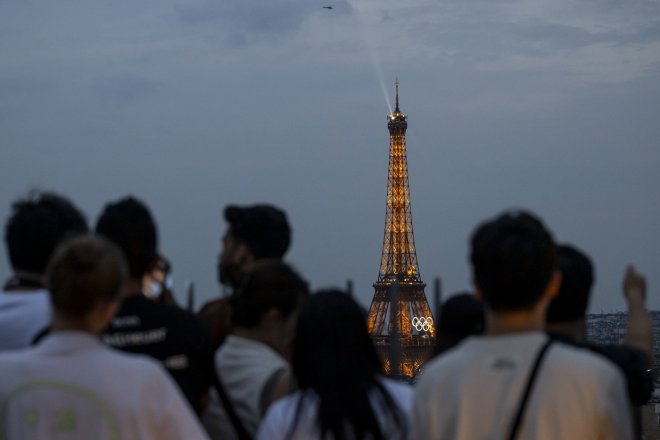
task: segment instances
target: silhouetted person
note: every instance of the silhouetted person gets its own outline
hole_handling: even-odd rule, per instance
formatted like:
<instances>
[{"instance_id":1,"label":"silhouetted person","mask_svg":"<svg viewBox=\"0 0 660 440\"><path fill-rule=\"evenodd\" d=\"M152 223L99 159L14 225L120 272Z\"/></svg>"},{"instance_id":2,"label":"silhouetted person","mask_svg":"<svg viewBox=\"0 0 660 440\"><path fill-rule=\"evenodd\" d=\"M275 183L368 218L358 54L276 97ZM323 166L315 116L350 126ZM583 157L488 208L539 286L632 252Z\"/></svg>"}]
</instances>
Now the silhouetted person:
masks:
<instances>
[{"instance_id":1,"label":"silhouetted person","mask_svg":"<svg viewBox=\"0 0 660 440\"><path fill-rule=\"evenodd\" d=\"M440 315L438 318L436 332L436 343L434 349L434 356L439 355L453 348L466 338L475 335L482 334L484 330L485 320L483 306L481 302L471 293L464 292L452 296L443 303L440 309Z\"/></svg>"},{"instance_id":2,"label":"silhouetted person","mask_svg":"<svg viewBox=\"0 0 660 440\"><path fill-rule=\"evenodd\" d=\"M232 320L235 327L216 353L215 362L217 375L242 426L250 435L254 435L265 411L274 400L292 391L292 377L289 363L296 321L301 306L309 294L307 283L289 266L279 260L262 260L256 262L247 270L242 284L232 297ZM204 423L213 439L236 439L237 428L228 418L228 409L214 394L204 418Z\"/></svg>"},{"instance_id":3,"label":"silhouetted person","mask_svg":"<svg viewBox=\"0 0 660 440\"><path fill-rule=\"evenodd\" d=\"M99 341L98 335L111 319L119 306L121 288L127 278L127 268L121 252L107 241L93 236L82 236L65 243L56 253L49 266L47 278L54 309L52 331L41 340L37 346L0 354L0 399L2 406L0 413L0 437L11 440L59 438L85 440L98 438L135 439L203 439L208 438L174 383L158 363L142 356L130 355L108 348Z\"/></svg>"},{"instance_id":4,"label":"silhouetted person","mask_svg":"<svg viewBox=\"0 0 660 440\"><path fill-rule=\"evenodd\" d=\"M551 302L546 315L546 327L550 337L568 344L585 348L602 355L618 366L626 379L628 395L632 404L639 407L648 401L653 391L653 379L648 369L653 356L653 328L650 315L645 307L646 284L644 278L629 266L624 277L623 290L627 302L629 319L623 344L597 345L586 341L586 315L594 279L593 266L588 256L575 247L568 245L558 246L558 267L562 273L562 283L558 296ZM635 423L636 437L641 439L641 415L638 408L635 412Z\"/></svg>"},{"instance_id":5,"label":"silhouetted person","mask_svg":"<svg viewBox=\"0 0 660 440\"><path fill-rule=\"evenodd\" d=\"M636 405L641 405L647 402L653 391L651 376L646 373L652 357L653 343L653 330L650 316L644 305L645 295L645 283L632 268L628 269L624 279L623 288L629 311L629 321L623 345L611 345L601 346L586 342L586 316L594 277L592 264L587 255L571 245L558 246L558 267L562 273L562 284L558 295L551 303L547 312L547 330L551 337L573 345L584 347L603 355L619 366L626 377L628 393L632 403Z\"/></svg>"},{"instance_id":6,"label":"silhouetted person","mask_svg":"<svg viewBox=\"0 0 660 440\"><path fill-rule=\"evenodd\" d=\"M479 226L472 237L470 259L475 290L484 303L486 320L486 335L471 337L452 350L430 362L416 386L414 404L414 439L501 439L510 438L548 440L553 439L630 439L632 434L629 410L623 377L612 363L593 353L549 340L544 332L546 310L551 300L558 294L562 274L556 270L555 247L551 234L539 220L529 213L513 212L504 214Z\"/></svg>"},{"instance_id":7,"label":"silhouetted person","mask_svg":"<svg viewBox=\"0 0 660 440\"><path fill-rule=\"evenodd\" d=\"M275 206L264 204L258 204L244 207L232 205L227 206L224 211L224 217L228 224L222 240L223 244L218 258L217 273L220 284L230 296L240 284L246 268L258 260L267 259L282 259L289 247L291 239L291 230L285 212ZM231 313L229 299L225 297L210 301L203 306L199 313L200 318L204 321L210 333L213 347L217 349L231 329Z\"/></svg>"},{"instance_id":8,"label":"silhouetted person","mask_svg":"<svg viewBox=\"0 0 660 440\"><path fill-rule=\"evenodd\" d=\"M257 434L257 440L314 439L409 439L409 420L412 403L412 388L408 385L383 377L381 363L367 330L365 314L351 297L341 291L329 290L313 294L303 307L298 321L293 351L293 373L300 390L274 403L269 410Z\"/></svg>"},{"instance_id":9,"label":"silhouetted person","mask_svg":"<svg viewBox=\"0 0 660 440\"><path fill-rule=\"evenodd\" d=\"M12 205L12 212L5 226L5 241L13 275L6 281L0 299L0 351L28 346L38 334L49 326L51 319L51 305L45 285L44 274L48 262L57 246L65 239L88 231L86 220L77 208L68 200L58 195L46 192L42 193L34 192L25 199L15 201Z\"/></svg>"},{"instance_id":10,"label":"silhouetted person","mask_svg":"<svg viewBox=\"0 0 660 440\"><path fill-rule=\"evenodd\" d=\"M201 413L208 399L208 390L212 381L212 353L207 334L198 318L191 313L174 306L150 300L142 292L144 276L158 263L156 225L147 207L140 201L131 196L106 205L96 225L96 232L116 244L125 255L129 269L129 278L120 309L102 336L103 341L112 347L129 352L146 354L160 361L175 380L196 412Z\"/></svg>"}]
</instances>

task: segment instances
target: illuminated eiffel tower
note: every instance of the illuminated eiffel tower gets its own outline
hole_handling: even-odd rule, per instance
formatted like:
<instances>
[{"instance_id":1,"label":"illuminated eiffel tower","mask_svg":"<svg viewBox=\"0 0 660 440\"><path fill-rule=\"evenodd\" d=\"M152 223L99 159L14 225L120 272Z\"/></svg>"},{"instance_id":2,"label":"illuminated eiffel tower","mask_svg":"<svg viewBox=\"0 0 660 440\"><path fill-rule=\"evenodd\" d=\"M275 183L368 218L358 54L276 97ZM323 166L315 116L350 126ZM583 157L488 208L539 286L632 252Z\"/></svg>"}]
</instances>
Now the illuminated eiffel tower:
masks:
<instances>
[{"instance_id":1,"label":"illuminated eiffel tower","mask_svg":"<svg viewBox=\"0 0 660 440\"><path fill-rule=\"evenodd\" d=\"M374 285L375 291L369 312L368 323L369 332L383 361L385 372L392 377L400 379L411 379L432 352L435 336L435 329L431 312L424 290L426 285L421 279L417 259L413 231L408 175L406 144L407 117L399 110L399 84L396 80L396 104L394 112L388 115L388 128L390 135L386 217L381 262L378 278Z\"/></svg>"}]
</instances>

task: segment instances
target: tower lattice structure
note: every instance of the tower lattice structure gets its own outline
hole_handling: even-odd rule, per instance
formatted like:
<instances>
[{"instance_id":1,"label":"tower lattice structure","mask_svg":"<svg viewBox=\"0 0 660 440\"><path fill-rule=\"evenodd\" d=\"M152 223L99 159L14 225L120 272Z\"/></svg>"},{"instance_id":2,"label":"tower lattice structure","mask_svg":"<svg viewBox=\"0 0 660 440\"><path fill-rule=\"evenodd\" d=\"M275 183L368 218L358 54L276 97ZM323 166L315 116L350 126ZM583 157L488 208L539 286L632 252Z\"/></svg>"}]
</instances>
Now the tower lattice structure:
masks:
<instances>
[{"instance_id":1,"label":"tower lattice structure","mask_svg":"<svg viewBox=\"0 0 660 440\"><path fill-rule=\"evenodd\" d=\"M369 332L383 361L386 373L394 378L411 379L431 353L435 339L435 330L432 314L424 290L426 285L421 278L417 260L413 230L407 162L406 141L407 116L399 110L399 84L396 80L396 103L394 112L388 115L388 129L390 134L387 197L384 238L378 279L374 284L375 292L369 312L368 323Z\"/></svg>"}]
</instances>

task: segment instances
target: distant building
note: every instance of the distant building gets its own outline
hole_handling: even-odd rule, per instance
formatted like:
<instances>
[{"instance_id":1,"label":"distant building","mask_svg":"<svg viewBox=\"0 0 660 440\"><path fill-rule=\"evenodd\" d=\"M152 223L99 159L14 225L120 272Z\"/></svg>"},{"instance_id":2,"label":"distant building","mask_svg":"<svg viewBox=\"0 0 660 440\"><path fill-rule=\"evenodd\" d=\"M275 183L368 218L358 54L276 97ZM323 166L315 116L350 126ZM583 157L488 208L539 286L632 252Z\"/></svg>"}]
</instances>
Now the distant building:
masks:
<instances>
[{"instance_id":1,"label":"distant building","mask_svg":"<svg viewBox=\"0 0 660 440\"><path fill-rule=\"evenodd\" d=\"M611 344L621 344L625 335L625 331L627 324L627 313L619 312L617 313L595 314L587 314L587 339L592 342L600 345ZM653 324L654 332L654 358L651 366L655 369L655 375L656 379L660 373L660 311L650 312Z\"/></svg>"}]
</instances>

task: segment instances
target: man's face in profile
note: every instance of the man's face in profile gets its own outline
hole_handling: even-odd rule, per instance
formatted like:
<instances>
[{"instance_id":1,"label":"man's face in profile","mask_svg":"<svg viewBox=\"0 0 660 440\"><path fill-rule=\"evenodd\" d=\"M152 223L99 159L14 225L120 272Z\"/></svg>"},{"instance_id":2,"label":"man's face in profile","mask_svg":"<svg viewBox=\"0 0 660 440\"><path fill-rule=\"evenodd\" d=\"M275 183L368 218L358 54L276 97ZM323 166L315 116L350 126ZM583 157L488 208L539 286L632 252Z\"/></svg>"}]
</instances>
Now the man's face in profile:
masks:
<instances>
[{"instance_id":1,"label":"man's face in profile","mask_svg":"<svg viewBox=\"0 0 660 440\"><path fill-rule=\"evenodd\" d=\"M219 281L221 285L236 287L240 282L242 275L244 265L249 262L249 251L246 245L237 240L232 235L229 227L222 238L222 248L218 258L217 272Z\"/></svg>"}]
</instances>

